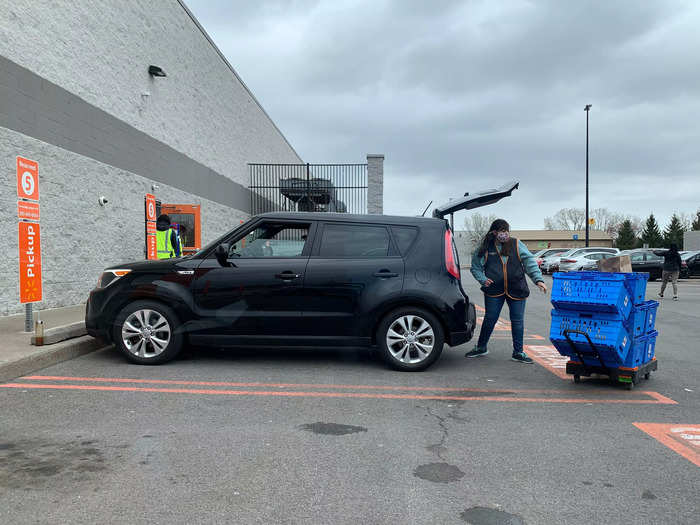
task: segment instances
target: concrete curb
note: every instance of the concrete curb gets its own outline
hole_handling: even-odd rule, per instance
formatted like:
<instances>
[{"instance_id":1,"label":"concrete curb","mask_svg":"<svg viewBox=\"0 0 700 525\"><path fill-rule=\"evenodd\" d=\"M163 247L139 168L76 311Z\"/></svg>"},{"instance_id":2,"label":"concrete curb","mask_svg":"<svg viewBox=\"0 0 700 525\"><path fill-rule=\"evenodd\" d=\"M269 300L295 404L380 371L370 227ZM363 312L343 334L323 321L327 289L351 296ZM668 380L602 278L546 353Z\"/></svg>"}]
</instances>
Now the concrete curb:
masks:
<instances>
[{"instance_id":1,"label":"concrete curb","mask_svg":"<svg viewBox=\"0 0 700 525\"><path fill-rule=\"evenodd\" d=\"M94 351L108 347L105 343L90 336L85 336L55 344L49 347L36 347L36 351L25 357L10 362L0 363L0 383L5 382L29 374L33 372Z\"/></svg>"},{"instance_id":2,"label":"concrete curb","mask_svg":"<svg viewBox=\"0 0 700 525\"><path fill-rule=\"evenodd\" d=\"M63 341L83 336L87 334L84 320L70 324L56 327L44 330L43 344L38 346L54 344ZM32 334L30 341L32 345L37 345L36 341L36 337Z\"/></svg>"}]
</instances>

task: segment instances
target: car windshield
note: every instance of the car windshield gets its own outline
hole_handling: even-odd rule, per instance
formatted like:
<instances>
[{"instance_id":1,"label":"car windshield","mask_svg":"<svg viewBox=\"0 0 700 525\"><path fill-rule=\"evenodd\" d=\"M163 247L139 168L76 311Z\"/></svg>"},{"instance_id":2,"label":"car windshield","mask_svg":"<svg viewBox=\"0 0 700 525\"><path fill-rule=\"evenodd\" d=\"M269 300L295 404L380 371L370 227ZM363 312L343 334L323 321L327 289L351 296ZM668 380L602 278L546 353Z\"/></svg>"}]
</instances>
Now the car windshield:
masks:
<instances>
[{"instance_id":1,"label":"car windshield","mask_svg":"<svg viewBox=\"0 0 700 525\"><path fill-rule=\"evenodd\" d=\"M681 254L681 259L685 261L695 256L696 255L700 254L700 251L690 251L692 252L687 252L682 255Z\"/></svg>"},{"instance_id":2,"label":"car windshield","mask_svg":"<svg viewBox=\"0 0 700 525\"><path fill-rule=\"evenodd\" d=\"M543 257L547 257L560 255L567 250L563 249L554 249L552 250L547 250L540 256Z\"/></svg>"},{"instance_id":3,"label":"car windshield","mask_svg":"<svg viewBox=\"0 0 700 525\"><path fill-rule=\"evenodd\" d=\"M194 253L192 257L201 257L213 248L222 242L233 233L238 229L243 228L252 221L252 217L250 220L243 223L238 227L233 230L228 231L211 242L195 253Z\"/></svg>"}]
</instances>

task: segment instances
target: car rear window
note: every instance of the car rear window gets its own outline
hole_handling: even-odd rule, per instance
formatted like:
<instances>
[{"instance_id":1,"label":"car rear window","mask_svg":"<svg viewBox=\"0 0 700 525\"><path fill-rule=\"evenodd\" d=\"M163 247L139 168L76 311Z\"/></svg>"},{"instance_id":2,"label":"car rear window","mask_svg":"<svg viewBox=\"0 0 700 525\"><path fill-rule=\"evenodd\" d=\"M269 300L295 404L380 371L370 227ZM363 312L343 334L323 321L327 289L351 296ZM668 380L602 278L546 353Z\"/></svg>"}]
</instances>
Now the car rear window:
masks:
<instances>
[{"instance_id":1,"label":"car rear window","mask_svg":"<svg viewBox=\"0 0 700 525\"><path fill-rule=\"evenodd\" d=\"M326 224L323 231L319 253L320 257L332 258L345 257L365 258L370 257L388 257L390 243L388 230L382 226L357 225L353 224Z\"/></svg>"},{"instance_id":2,"label":"car rear window","mask_svg":"<svg viewBox=\"0 0 700 525\"><path fill-rule=\"evenodd\" d=\"M404 255L407 253L417 236L418 232L417 228L400 226L392 226L391 228L396 243L401 254Z\"/></svg>"}]
</instances>

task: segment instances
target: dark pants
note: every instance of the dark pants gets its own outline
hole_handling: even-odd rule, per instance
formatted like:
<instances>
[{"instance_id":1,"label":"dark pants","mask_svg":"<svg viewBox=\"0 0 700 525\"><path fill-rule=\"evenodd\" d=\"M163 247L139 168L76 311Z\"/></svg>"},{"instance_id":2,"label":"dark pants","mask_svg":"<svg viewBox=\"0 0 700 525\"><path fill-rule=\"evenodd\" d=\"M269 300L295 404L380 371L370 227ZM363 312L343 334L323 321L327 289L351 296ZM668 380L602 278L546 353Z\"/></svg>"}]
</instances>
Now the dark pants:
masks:
<instances>
[{"instance_id":1,"label":"dark pants","mask_svg":"<svg viewBox=\"0 0 700 525\"><path fill-rule=\"evenodd\" d=\"M523 352L524 326L524 317L526 300L514 300L504 295L499 297L491 297L484 295L486 313L482 324L477 346L480 349L486 349L489 340L500 315L503 305L507 301L509 309L513 344L513 355Z\"/></svg>"}]
</instances>

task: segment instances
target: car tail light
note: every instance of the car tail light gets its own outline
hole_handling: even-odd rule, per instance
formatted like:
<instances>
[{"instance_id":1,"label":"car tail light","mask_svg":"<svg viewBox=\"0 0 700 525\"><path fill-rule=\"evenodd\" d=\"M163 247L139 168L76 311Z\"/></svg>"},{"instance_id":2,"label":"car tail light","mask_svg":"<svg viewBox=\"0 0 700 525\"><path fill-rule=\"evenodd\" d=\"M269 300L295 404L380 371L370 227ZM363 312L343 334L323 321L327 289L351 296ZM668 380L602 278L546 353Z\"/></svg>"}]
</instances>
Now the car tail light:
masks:
<instances>
[{"instance_id":1,"label":"car tail light","mask_svg":"<svg viewBox=\"0 0 700 525\"><path fill-rule=\"evenodd\" d=\"M537 258L537 262L538 266L541 266L543 263L543 259L539 258L538 260Z\"/></svg>"},{"instance_id":2,"label":"car tail light","mask_svg":"<svg viewBox=\"0 0 700 525\"><path fill-rule=\"evenodd\" d=\"M682 267L686 267L687 269L687 262L683 261L682 261L681 265Z\"/></svg>"},{"instance_id":3,"label":"car tail light","mask_svg":"<svg viewBox=\"0 0 700 525\"><path fill-rule=\"evenodd\" d=\"M451 230L447 229L445 233L444 242L445 257L446 271L457 279L460 279L460 270L457 262L457 258Z\"/></svg>"}]
</instances>

